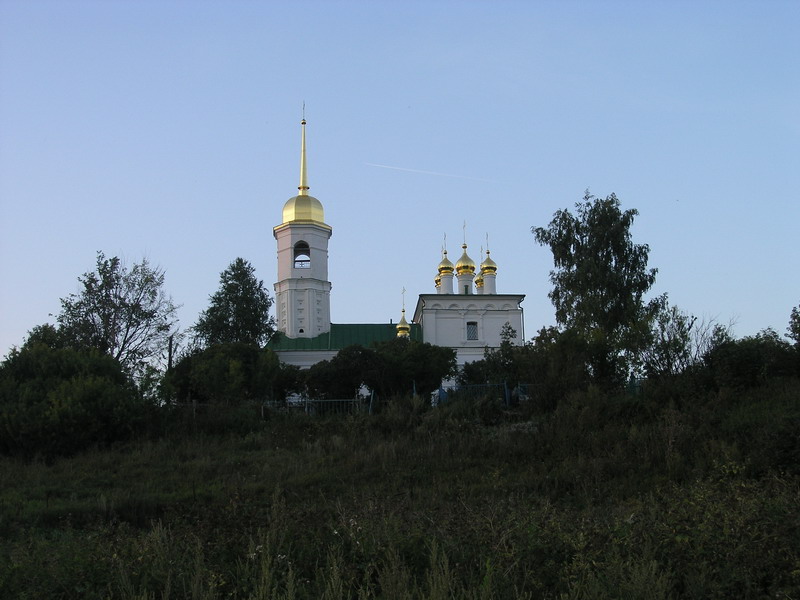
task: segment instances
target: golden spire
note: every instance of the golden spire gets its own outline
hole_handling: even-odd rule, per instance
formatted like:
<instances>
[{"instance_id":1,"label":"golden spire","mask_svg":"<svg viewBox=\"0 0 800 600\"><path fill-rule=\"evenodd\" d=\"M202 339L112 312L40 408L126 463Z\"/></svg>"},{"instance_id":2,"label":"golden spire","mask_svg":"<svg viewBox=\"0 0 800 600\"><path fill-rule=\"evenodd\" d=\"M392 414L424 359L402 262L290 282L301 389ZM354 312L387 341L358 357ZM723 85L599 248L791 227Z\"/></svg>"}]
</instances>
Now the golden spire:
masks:
<instances>
[{"instance_id":1,"label":"golden spire","mask_svg":"<svg viewBox=\"0 0 800 600\"><path fill-rule=\"evenodd\" d=\"M306 136L305 131L306 121L304 115L301 124L302 129L301 136L301 153L300 176L300 185L298 186L299 194L297 195L306 195L309 188L307 181L306 150Z\"/></svg>"},{"instance_id":2,"label":"golden spire","mask_svg":"<svg viewBox=\"0 0 800 600\"><path fill-rule=\"evenodd\" d=\"M324 210L319 200L308 194L309 187L307 181L305 120L304 115L301 124L302 128L301 139L300 183L298 187L299 193L288 200L284 205L282 225L294 222L309 222L330 229L324 221Z\"/></svg>"}]
</instances>

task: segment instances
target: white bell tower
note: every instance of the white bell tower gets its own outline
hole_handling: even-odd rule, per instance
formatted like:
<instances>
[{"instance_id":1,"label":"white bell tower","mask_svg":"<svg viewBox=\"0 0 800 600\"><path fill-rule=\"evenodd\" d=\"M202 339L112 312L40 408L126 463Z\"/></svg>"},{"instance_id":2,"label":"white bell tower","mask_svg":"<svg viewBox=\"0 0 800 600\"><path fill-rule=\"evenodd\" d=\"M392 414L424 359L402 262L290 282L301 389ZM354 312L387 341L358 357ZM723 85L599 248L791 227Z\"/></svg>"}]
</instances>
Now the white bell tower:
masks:
<instances>
[{"instance_id":1,"label":"white bell tower","mask_svg":"<svg viewBox=\"0 0 800 600\"><path fill-rule=\"evenodd\" d=\"M332 228L324 222L324 213L322 205L317 199L308 194L306 163L306 153L305 118L301 122L301 157L299 194L289 199L284 205L282 223L272 229L277 242L278 280L274 287L276 298L278 330L290 338L311 338L330 331L330 296L331 284L328 280L328 241L332 234Z\"/></svg>"}]
</instances>

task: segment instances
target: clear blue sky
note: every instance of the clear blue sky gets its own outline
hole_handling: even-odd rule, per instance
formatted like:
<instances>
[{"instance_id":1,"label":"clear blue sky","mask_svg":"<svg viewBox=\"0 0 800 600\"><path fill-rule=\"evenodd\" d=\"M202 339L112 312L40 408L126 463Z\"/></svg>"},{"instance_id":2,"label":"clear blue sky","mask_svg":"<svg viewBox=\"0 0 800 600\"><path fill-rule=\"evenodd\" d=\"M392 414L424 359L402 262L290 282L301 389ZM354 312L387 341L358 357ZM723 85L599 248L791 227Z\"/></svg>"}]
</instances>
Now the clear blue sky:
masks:
<instances>
[{"instance_id":1,"label":"clear blue sky","mask_svg":"<svg viewBox=\"0 0 800 600\"><path fill-rule=\"evenodd\" d=\"M93 268L97 249L135 263L144 256L166 270L166 289L180 305L181 326L190 328L218 285L219 274L237 255L251 261L271 292L276 275L276 246L272 234L285 200L297 192L301 106L306 103L310 192L322 201L331 227L330 268L333 322L383 322L399 319L402 287L411 313L418 293L430 293L445 232L451 257L458 258L464 220L471 256L476 260L487 233L498 268L498 292L525 293L526 338L554 320L549 291L550 252L535 243L529 227L547 224L556 210L574 206L587 188L598 197L616 193L625 208L639 209L633 239L651 245L650 265L660 270L653 294L668 292L672 302L695 315L735 321L739 337L770 326L784 333L792 306L800 304L800 207L800 2L577 2L350 2L0 1L0 357L59 309L59 298L77 290L77 276Z\"/></svg>"}]
</instances>

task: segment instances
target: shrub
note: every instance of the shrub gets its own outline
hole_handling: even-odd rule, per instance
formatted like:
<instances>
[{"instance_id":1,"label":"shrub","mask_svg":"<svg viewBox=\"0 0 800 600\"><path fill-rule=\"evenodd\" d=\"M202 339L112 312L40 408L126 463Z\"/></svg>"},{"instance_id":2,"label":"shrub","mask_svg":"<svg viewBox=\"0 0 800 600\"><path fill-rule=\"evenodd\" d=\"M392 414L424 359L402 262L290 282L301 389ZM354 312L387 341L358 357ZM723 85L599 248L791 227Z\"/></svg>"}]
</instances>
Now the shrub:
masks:
<instances>
[{"instance_id":1,"label":"shrub","mask_svg":"<svg viewBox=\"0 0 800 600\"><path fill-rule=\"evenodd\" d=\"M792 375L796 371L796 355L791 345L780 338L774 330L767 329L754 336L750 336L737 340L727 341L717 346L706 355L706 362L712 371L718 388L746 389L756 387L771 378Z\"/></svg>"},{"instance_id":2,"label":"shrub","mask_svg":"<svg viewBox=\"0 0 800 600\"><path fill-rule=\"evenodd\" d=\"M43 344L34 344L12 352L0 368L0 451L13 454L53 456L72 453L94 445L103 445L124 438L141 425L150 407L137 399L134 389L118 362L112 358L94 351L80 351L68 348L55 349Z\"/></svg>"}]
</instances>

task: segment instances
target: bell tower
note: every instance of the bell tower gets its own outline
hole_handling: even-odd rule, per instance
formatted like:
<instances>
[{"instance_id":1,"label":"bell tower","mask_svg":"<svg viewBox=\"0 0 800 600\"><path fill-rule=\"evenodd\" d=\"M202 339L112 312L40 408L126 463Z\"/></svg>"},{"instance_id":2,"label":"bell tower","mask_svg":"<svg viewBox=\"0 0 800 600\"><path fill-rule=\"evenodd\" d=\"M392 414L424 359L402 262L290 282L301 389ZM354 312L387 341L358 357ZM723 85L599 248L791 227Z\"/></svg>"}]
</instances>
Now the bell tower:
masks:
<instances>
[{"instance_id":1,"label":"bell tower","mask_svg":"<svg viewBox=\"0 0 800 600\"><path fill-rule=\"evenodd\" d=\"M301 152L299 193L287 201L283 207L282 222L272 230L277 243L278 279L274 286L276 301L278 330L290 338L311 338L330 331L330 296L331 284L328 280L328 241L332 234L332 228L324 222L324 211L321 202L308 194L306 159L306 122L304 118L301 122Z\"/></svg>"}]
</instances>

